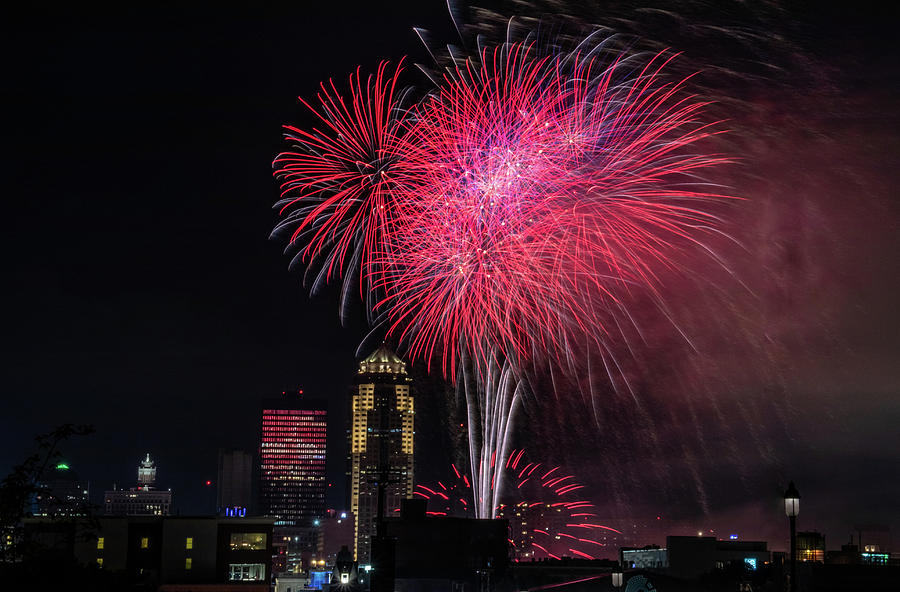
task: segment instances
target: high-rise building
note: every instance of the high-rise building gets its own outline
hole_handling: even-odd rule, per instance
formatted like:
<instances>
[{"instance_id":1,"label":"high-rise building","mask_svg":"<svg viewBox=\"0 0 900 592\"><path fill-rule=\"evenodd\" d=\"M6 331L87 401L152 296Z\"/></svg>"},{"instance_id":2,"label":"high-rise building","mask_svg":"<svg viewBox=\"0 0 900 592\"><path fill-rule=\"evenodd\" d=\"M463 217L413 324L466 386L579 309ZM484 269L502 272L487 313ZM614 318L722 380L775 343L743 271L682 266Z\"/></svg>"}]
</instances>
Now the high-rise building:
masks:
<instances>
[{"instance_id":1,"label":"high-rise building","mask_svg":"<svg viewBox=\"0 0 900 592\"><path fill-rule=\"evenodd\" d=\"M297 393L285 393L281 398L264 399L261 410L261 434L259 456L259 502L262 513L276 518L276 526L306 526L325 515L326 473L326 441L327 407L324 402L305 398L301 390Z\"/></svg>"},{"instance_id":2,"label":"high-rise building","mask_svg":"<svg viewBox=\"0 0 900 592\"><path fill-rule=\"evenodd\" d=\"M136 488L105 491L105 511L106 515L151 516L165 516L170 514L172 502L172 491L156 489L154 485L156 478L156 466L148 454L138 465L138 484Z\"/></svg>"},{"instance_id":3,"label":"high-rise building","mask_svg":"<svg viewBox=\"0 0 900 592\"><path fill-rule=\"evenodd\" d=\"M233 449L229 450L220 449L218 459L217 498L217 510L219 514L240 516L245 515L251 504L251 488L252 455L244 450Z\"/></svg>"},{"instance_id":4,"label":"high-rise building","mask_svg":"<svg viewBox=\"0 0 900 592\"><path fill-rule=\"evenodd\" d=\"M42 517L61 517L83 516L89 513L89 485L81 480L67 462L58 462L54 467L48 470L38 485L38 491L35 497L34 515Z\"/></svg>"},{"instance_id":5,"label":"high-rise building","mask_svg":"<svg viewBox=\"0 0 900 592\"><path fill-rule=\"evenodd\" d=\"M349 508L355 519L355 558L364 564L370 560L371 542L375 534L378 508L378 480L385 481L384 516L391 516L399 509L401 500L411 497L413 492L414 416L414 399L405 362L386 346L382 345L360 363L351 392L349 436Z\"/></svg>"}]
</instances>

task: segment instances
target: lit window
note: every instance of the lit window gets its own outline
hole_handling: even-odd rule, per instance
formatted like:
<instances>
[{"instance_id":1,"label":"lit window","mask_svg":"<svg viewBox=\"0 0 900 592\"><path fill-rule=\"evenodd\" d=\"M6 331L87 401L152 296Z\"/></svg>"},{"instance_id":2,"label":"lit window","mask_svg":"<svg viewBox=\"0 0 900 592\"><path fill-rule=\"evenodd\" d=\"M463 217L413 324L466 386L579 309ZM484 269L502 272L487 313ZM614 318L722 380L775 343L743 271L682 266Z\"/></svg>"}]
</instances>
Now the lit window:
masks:
<instances>
[{"instance_id":1,"label":"lit window","mask_svg":"<svg viewBox=\"0 0 900 592\"><path fill-rule=\"evenodd\" d=\"M104 549L104 537L99 537L97 541L97 549Z\"/></svg>"},{"instance_id":2,"label":"lit window","mask_svg":"<svg viewBox=\"0 0 900 592\"><path fill-rule=\"evenodd\" d=\"M187 537L186 540L185 549L192 549L193 547L193 538L191 537Z\"/></svg>"},{"instance_id":3,"label":"lit window","mask_svg":"<svg viewBox=\"0 0 900 592\"><path fill-rule=\"evenodd\" d=\"M266 550L266 533L232 533L230 536L230 546L231 550Z\"/></svg>"},{"instance_id":4,"label":"lit window","mask_svg":"<svg viewBox=\"0 0 900 592\"><path fill-rule=\"evenodd\" d=\"M149 541L148 537L142 537L141 540L141 548L146 550L149 546Z\"/></svg>"},{"instance_id":5,"label":"lit window","mask_svg":"<svg viewBox=\"0 0 900 592\"><path fill-rule=\"evenodd\" d=\"M185 570L189 570L192 569L192 558L189 557L185 559Z\"/></svg>"},{"instance_id":6,"label":"lit window","mask_svg":"<svg viewBox=\"0 0 900 592\"><path fill-rule=\"evenodd\" d=\"M256 581L265 579L265 564L260 563L258 564L229 564L229 581Z\"/></svg>"},{"instance_id":7,"label":"lit window","mask_svg":"<svg viewBox=\"0 0 900 592\"><path fill-rule=\"evenodd\" d=\"M103 563L103 558L101 557L102 558L97 558L96 562L97 562L98 567L101 567L102 569Z\"/></svg>"}]
</instances>

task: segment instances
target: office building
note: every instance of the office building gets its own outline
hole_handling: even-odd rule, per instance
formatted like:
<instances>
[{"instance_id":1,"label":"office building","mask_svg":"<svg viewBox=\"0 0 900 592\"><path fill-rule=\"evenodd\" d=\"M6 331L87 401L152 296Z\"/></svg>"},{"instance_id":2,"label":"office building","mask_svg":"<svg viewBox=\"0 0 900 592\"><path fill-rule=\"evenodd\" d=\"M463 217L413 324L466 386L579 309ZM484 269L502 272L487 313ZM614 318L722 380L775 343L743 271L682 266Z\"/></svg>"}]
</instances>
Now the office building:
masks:
<instances>
[{"instance_id":1,"label":"office building","mask_svg":"<svg viewBox=\"0 0 900 592\"><path fill-rule=\"evenodd\" d=\"M508 521L510 525L511 556L520 561L538 560L568 555L571 545L567 540L550 538L540 533L551 532L558 532L565 529L569 513L564 506L556 504L520 502L512 505L501 505L497 512L498 517ZM539 543L535 540L536 536L541 539Z\"/></svg>"},{"instance_id":2,"label":"office building","mask_svg":"<svg viewBox=\"0 0 900 592\"><path fill-rule=\"evenodd\" d=\"M245 516L251 505L252 480L251 482L253 460L251 454L243 450L231 449L233 450L220 449L218 457L217 496L217 511L220 515L233 516Z\"/></svg>"},{"instance_id":3,"label":"office building","mask_svg":"<svg viewBox=\"0 0 900 592\"><path fill-rule=\"evenodd\" d=\"M38 484L38 491L34 499L34 506L32 511L35 516L52 517L66 517L83 516L89 514L89 485L78 477L76 472L66 462L58 462L53 468L49 469Z\"/></svg>"},{"instance_id":4,"label":"office building","mask_svg":"<svg viewBox=\"0 0 900 592\"><path fill-rule=\"evenodd\" d=\"M282 397L264 400L261 409L261 433L259 455L259 496L260 510L264 515L275 517L277 526L291 526L304 527L325 515L326 473L326 442L327 408L324 402L305 398L300 390L296 393L284 393Z\"/></svg>"},{"instance_id":5,"label":"office building","mask_svg":"<svg viewBox=\"0 0 900 592\"><path fill-rule=\"evenodd\" d=\"M171 514L172 504L172 491L158 489L154 487L156 480L156 466L148 454L138 465L138 480L137 487L128 489L106 491L104 495L106 515L115 516L165 516Z\"/></svg>"},{"instance_id":6,"label":"office building","mask_svg":"<svg viewBox=\"0 0 900 592\"><path fill-rule=\"evenodd\" d=\"M797 560L804 562L815 562L824 563L826 551L824 534L814 531L798 531L796 535Z\"/></svg>"},{"instance_id":7,"label":"office building","mask_svg":"<svg viewBox=\"0 0 900 592\"><path fill-rule=\"evenodd\" d=\"M413 488L414 428L414 399L406 364L386 346L382 345L370 355L360 362L351 392L351 405L349 430L348 506L355 519L355 542L354 557L361 563L368 563L370 555L371 540L375 533L378 507L378 481L385 481L384 515L389 516L399 509L401 500L412 497Z\"/></svg>"}]
</instances>

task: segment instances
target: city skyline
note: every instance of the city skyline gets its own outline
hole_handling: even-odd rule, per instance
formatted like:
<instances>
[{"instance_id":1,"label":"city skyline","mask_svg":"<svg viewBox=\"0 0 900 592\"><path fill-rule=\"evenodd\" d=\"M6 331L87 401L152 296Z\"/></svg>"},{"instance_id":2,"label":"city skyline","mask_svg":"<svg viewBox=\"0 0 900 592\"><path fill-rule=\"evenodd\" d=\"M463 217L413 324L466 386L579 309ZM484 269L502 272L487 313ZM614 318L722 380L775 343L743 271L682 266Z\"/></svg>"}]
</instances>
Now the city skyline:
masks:
<instances>
[{"instance_id":1,"label":"city skyline","mask_svg":"<svg viewBox=\"0 0 900 592\"><path fill-rule=\"evenodd\" d=\"M341 417L359 360L382 336L368 336L362 309L352 307L341 325L336 285L309 299L299 271L288 271L281 244L266 239L278 216L268 207L277 196L269 162L282 148L280 125L304 118L296 96L312 96L329 76L341 81L359 65L377 67L374 56L428 62L411 27L422 26L444 41L455 35L442 2L393 11L372 7L298 7L275 14L199 13L112 15L22 14L4 40L6 55L17 55L5 95L12 101L13 191L8 273L11 299L0 470L3 475L29 452L32 437L66 421L96 425L96 434L67 443L65 454L96 496L113 486L132 487L135 462L150 451L185 514L214 511L218 448L254 450L259 399L298 389L328 402L329 449L345 450L346 425ZM814 99L831 109L818 115L799 108L786 113L771 106L803 104L805 89L783 87L767 96L742 97L760 110L736 109L734 128L774 112L766 140L781 146L756 174L782 187L751 219L770 219L751 247L761 266L746 265L758 301L735 316L762 308L769 323L750 350L730 347L746 327L706 330L709 309L693 311L692 323L712 360L685 354L653 330L645 337L653 346L637 369L635 397L610 397L601 410L584 403L574 383L559 402L540 389L526 403L513 443L543 461L572 467L611 516L661 517L670 524L734 528L779 548L784 527L778 504L787 481L794 479L805 496L801 526L827 532L829 542L841 540L859 523L879 519L900 533L900 462L892 434L899 419L897 289L895 168L897 118L892 113L898 74L884 18L873 8L849 17L823 9L816 13L794 11L801 63L828 64L828 82ZM417 422L445 432L454 407L420 363L409 368L427 390L416 398ZM329 453L327 507L343 507L345 457ZM432 472L457 460L441 441L416 443L417 458L429 458ZM772 188L761 181L746 193L757 198Z\"/></svg>"}]
</instances>

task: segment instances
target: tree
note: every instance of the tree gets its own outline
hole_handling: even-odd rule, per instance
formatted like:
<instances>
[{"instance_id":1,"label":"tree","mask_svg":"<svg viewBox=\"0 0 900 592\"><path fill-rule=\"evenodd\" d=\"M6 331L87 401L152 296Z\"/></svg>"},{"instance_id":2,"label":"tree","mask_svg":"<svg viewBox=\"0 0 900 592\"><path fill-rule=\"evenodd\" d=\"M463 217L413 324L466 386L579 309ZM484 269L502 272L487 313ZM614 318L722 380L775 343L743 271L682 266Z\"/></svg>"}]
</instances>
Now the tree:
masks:
<instances>
[{"instance_id":1,"label":"tree","mask_svg":"<svg viewBox=\"0 0 900 592\"><path fill-rule=\"evenodd\" d=\"M91 434L94 430L92 426L86 425L64 424L47 433L39 435L35 438L37 450L14 468L0 483L0 537L0 562L22 562L31 546L24 536L23 520L30 515L29 506L37 494L53 495L42 487L42 481L49 468L54 466L61 455L60 445L71 437ZM72 523L72 532L90 530L92 522L90 508L84 508L85 517ZM64 521L73 521L72 516L60 518L51 517L51 520Z\"/></svg>"}]
</instances>

